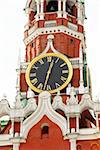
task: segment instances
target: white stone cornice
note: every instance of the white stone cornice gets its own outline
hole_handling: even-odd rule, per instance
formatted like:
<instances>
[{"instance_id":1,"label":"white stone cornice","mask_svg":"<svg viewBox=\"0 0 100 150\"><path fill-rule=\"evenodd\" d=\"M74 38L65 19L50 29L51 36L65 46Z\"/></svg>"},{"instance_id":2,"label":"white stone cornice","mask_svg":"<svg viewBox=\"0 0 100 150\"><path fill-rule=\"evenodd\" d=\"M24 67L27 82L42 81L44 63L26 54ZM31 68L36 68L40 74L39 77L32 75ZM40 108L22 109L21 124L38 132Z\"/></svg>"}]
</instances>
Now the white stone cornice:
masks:
<instances>
[{"instance_id":1,"label":"white stone cornice","mask_svg":"<svg viewBox=\"0 0 100 150\"><path fill-rule=\"evenodd\" d=\"M67 106L63 103L62 98L62 97L58 95L54 97L53 101L52 106L54 110L60 109L60 110L64 111L64 108Z\"/></svg>"},{"instance_id":2,"label":"white stone cornice","mask_svg":"<svg viewBox=\"0 0 100 150\"><path fill-rule=\"evenodd\" d=\"M92 109L93 111L94 107L94 103L91 99L90 95L88 94L84 94L82 97L82 98L79 104L80 106L80 112L81 112L87 109Z\"/></svg>"},{"instance_id":3,"label":"white stone cornice","mask_svg":"<svg viewBox=\"0 0 100 150\"><path fill-rule=\"evenodd\" d=\"M67 27L63 26L54 26L56 27L43 28L39 28L32 32L32 28L31 30L31 34L29 34L27 38L24 39L25 46L26 45L27 45L34 39L40 35L48 34L61 33L61 32L65 34L69 35L73 37L83 41L84 38L83 33L77 32L72 30Z\"/></svg>"},{"instance_id":4,"label":"white stone cornice","mask_svg":"<svg viewBox=\"0 0 100 150\"><path fill-rule=\"evenodd\" d=\"M23 137L26 138L28 134L28 133L32 127L38 123L43 117L44 116L46 115L51 121L58 125L61 130L63 135L65 135L67 132L67 128L66 130L67 125L66 123L66 119L55 111L53 109L51 103L51 97L50 99L51 95L47 92L42 92L39 96L39 101L38 106L35 112L23 122Z\"/></svg>"}]
</instances>

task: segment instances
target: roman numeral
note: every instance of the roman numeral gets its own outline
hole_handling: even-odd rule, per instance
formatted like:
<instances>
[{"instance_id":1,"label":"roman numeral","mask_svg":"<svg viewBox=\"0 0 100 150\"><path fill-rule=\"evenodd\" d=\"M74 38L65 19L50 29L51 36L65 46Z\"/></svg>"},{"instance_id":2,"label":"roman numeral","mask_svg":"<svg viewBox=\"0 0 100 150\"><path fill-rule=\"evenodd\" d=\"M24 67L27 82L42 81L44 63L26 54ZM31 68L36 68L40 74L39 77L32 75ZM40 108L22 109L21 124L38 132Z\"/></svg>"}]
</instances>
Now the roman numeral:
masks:
<instances>
[{"instance_id":1,"label":"roman numeral","mask_svg":"<svg viewBox=\"0 0 100 150\"><path fill-rule=\"evenodd\" d=\"M36 73L30 73L30 77L36 77Z\"/></svg>"},{"instance_id":2,"label":"roman numeral","mask_svg":"<svg viewBox=\"0 0 100 150\"><path fill-rule=\"evenodd\" d=\"M31 79L31 82L34 86L38 81L37 77L36 79L35 77L32 81Z\"/></svg>"},{"instance_id":3,"label":"roman numeral","mask_svg":"<svg viewBox=\"0 0 100 150\"><path fill-rule=\"evenodd\" d=\"M56 88L60 87L61 86L57 83L55 83Z\"/></svg>"},{"instance_id":4,"label":"roman numeral","mask_svg":"<svg viewBox=\"0 0 100 150\"><path fill-rule=\"evenodd\" d=\"M56 64L59 60L59 59L58 57L55 62Z\"/></svg>"},{"instance_id":5,"label":"roman numeral","mask_svg":"<svg viewBox=\"0 0 100 150\"><path fill-rule=\"evenodd\" d=\"M49 85L47 85L46 90L49 90L47 91L51 90L51 86Z\"/></svg>"},{"instance_id":6,"label":"roman numeral","mask_svg":"<svg viewBox=\"0 0 100 150\"><path fill-rule=\"evenodd\" d=\"M37 88L39 88L41 91L43 89L43 85L44 84L40 83Z\"/></svg>"},{"instance_id":7,"label":"roman numeral","mask_svg":"<svg viewBox=\"0 0 100 150\"><path fill-rule=\"evenodd\" d=\"M64 74L68 73L68 70L62 70L63 75Z\"/></svg>"},{"instance_id":8,"label":"roman numeral","mask_svg":"<svg viewBox=\"0 0 100 150\"><path fill-rule=\"evenodd\" d=\"M45 63L44 62L43 59L40 59L39 61L41 65Z\"/></svg>"},{"instance_id":9,"label":"roman numeral","mask_svg":"<svg viewBox=\"0 0 100 150\"><path fill-rule=\"evenodd\" d=\"M33 68L34 69L36 69L37 71L38 67L34 65Z\"/></svg>"},{"instance_id":10,"label":"roman numeral","mask_svg":"<svg viewBox=\"0 0 100 150\"><path fill-rule=\"evenodd\" d=\"M52 57L48 56L47 58L47 62L51 62L52 61Z\"/></svg>"},{"instance_id":11,"label":"roman numeral","mask_svg":"<svg viewBox=\"0 0 100 150\"><path fill-rule=\"evenodd\" d=\"M62 76L61 77L60 79L64 82L68 79Z\"/></svg>"},{"instance_id":12,"label":"roman numeral","mask_svg":"<svg viewBox=\"0 0 100 150\"><path fill-rule=\"evenodd\" d=\"M67 64L65 63L64 63L60 65L61 68Z\"/></svg>"}]
</instances>

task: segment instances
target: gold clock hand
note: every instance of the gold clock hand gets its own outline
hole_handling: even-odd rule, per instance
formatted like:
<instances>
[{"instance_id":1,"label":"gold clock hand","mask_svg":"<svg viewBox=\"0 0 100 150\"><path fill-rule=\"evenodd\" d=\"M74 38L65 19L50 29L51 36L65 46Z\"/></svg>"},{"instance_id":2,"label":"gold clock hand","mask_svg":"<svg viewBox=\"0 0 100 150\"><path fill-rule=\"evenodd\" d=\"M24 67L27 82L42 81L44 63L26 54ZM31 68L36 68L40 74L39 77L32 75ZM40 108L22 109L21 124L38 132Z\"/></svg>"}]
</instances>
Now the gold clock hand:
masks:
<instances>
[{"instance_id":1,"label":"gold clock hand","mask_svg":"<svg viewBox=\"0 0 100 150\"><path fill-rule=\"evenodd\" d=\"M54 61L53 59L49 67L46 78L44 85L44 90L45 90L49 77L49 76L51 72L52 66L53 68Z\"/></svg>"}]
</instances>

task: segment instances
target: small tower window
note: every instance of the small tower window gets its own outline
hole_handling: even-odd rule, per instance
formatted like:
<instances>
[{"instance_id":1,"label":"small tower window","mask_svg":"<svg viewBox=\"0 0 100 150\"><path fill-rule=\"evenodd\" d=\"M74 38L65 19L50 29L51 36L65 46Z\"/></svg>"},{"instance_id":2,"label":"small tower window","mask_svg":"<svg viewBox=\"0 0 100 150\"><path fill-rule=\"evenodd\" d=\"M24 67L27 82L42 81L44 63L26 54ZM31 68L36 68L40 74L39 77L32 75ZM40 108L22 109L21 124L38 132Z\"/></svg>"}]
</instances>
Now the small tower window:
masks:
<instances>
[{"instance_id":1,"label":"small tower window","mask_svg":"<svg viewBox=\"0 0 100 150\"><path fill-rule=\"evenodd\" d=\"M47 137L46 138L49 136L49 125L46 123L42 125L41 128L41 138Z\"/></svg>"},{"instance_id":2,"label":"small tower window","mask_svg":"<svg viewBox=\"0 0 100 150\"><path fill-rule=\"evenodd\" d=\"M47 2L46 11L49 12L53 12L58 11L58 0L50 0L48 1Z\"/></svg>"}]
</instances>

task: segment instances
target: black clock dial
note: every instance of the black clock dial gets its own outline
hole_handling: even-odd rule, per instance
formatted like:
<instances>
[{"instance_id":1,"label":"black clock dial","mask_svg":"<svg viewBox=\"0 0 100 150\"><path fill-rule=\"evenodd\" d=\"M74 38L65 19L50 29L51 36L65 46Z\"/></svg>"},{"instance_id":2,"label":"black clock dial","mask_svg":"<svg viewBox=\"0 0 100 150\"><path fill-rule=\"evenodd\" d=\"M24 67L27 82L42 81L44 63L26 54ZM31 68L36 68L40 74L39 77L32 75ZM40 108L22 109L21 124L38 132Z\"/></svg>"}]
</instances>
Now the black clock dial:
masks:
<instances>
[{"instance_id":1,"label":"black clock dial","mask_svg":"<svg viewBox=\"0 0 100 150\"><path fill-rule=\"evenodd\" d=\"M45 90L44 91L46 90L51 92L52 93L56 91L57 89L60 90L65 83L69 82L69 78L71 66L70 68L69 65L70 64L66 58L67 61L58 55L58 54L51 53L49 54L44 55L37 60L32 63L34 64L31 64L31 66L28 72L28 78L31 85L32 88L33 86L33 91L34 89L37 93L38 92ZM65 56L64 57L65 59Z\"/></svg>"}]
</instances>

